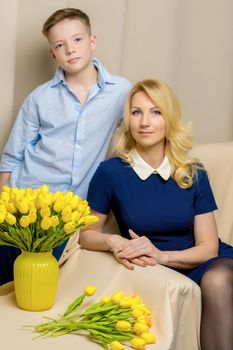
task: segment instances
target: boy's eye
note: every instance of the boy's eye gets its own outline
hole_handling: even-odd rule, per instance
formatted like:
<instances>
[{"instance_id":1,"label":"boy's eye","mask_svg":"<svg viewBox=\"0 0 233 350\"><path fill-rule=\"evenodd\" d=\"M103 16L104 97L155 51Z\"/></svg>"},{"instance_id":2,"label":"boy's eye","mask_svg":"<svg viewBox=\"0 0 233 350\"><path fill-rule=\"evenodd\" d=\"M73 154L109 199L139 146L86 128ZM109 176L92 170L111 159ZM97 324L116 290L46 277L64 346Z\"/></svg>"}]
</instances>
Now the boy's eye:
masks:
<instances>
[{"instance_id":1,"label":"boy's eye","mask_svg":"<svg viewBox=\"0 0 233 350\"><path fill-rule=\"evenodd\" d=\"M60 43L56 45L55 48L57 49L63 47L65 45L62 43Z\"/></svg>"},{"instance_id":2,"label":"boy's eye","mask_svg":"<svg viewBox=\"0 0 233 350\"><path fill-rule=\"evenodd\" d=\"M82 40L82 38L75 38L75 41L78 42Z\"/></svg>"}]
</instances>

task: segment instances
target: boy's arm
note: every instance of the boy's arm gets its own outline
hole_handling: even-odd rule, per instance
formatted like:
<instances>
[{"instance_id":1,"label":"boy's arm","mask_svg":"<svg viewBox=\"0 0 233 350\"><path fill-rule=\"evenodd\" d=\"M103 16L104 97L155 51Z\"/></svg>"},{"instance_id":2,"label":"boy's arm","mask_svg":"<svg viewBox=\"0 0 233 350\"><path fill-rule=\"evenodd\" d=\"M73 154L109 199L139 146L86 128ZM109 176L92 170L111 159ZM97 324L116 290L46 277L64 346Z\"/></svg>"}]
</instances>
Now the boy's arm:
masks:
<instances>
[{"instance_id":1,"label":"boy's arm","mask_svg":"<svg viewBox=\"0 0 233 350\"><path fill-rule=\"evenodd\" d=\"M11 173L10 172L2 173L4 172L0 173L0 192L2 188L2 187L6 185L10 177Z\"/></svg>"},{"instance_id":2,"label":"boy's arm","mask_svg":"<svg viewBox=\"0 0 233 350\"><path fill-rule=\"evenodd\" d=\"M27 97L20 110L18 114L14 124L7 142L4 148L2 155L2 159L0 165L0 172L4 174L8 174L8 180L11 173L15 167L21 163L24 159L25 148L31 143L36 141L39 137L39 129L40 127L38 110L33 94L32 94ZM6 175L2 175L1 178L3 177L3 181L6 181Z\"/></svg>"}]
</instances>

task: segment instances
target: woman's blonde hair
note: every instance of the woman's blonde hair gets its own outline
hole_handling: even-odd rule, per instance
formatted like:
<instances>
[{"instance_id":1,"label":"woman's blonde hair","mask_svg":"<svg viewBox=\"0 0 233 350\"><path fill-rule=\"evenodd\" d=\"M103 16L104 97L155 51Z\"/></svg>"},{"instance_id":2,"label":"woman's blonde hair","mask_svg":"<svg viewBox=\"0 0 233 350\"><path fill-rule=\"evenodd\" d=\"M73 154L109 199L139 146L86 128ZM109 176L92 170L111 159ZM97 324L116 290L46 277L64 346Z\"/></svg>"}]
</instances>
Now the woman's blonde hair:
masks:
<instances>
[{"instance_id":1,"label":"woman's blonde hair","mask_svg":"<svg viewBox=\"0 0 233 350\"><path fill-rule=\"evenodd\" d=\"M173 91L164 83L158 80L144 80L135 84L130 91L125 105L124 114L124 118L120 126L117 130L113 138L109 151L109 156L118 156L130 164L132 164L132 160L129 153L135 146L135 141L132 136L129 125L129 117L131 113L131 104L133 96L138 92L143 92L147 95L160 111L165 121L166 130L165 149L165 153L170 162L171 168L171 175L179 186L182 188L188 188L192 186L193 181L198 165L198 160L188 156L188 152L192 147L192 131L191 122L184 126L181 119L181 113L179 101Z\"/></svg>"}]
</instances>

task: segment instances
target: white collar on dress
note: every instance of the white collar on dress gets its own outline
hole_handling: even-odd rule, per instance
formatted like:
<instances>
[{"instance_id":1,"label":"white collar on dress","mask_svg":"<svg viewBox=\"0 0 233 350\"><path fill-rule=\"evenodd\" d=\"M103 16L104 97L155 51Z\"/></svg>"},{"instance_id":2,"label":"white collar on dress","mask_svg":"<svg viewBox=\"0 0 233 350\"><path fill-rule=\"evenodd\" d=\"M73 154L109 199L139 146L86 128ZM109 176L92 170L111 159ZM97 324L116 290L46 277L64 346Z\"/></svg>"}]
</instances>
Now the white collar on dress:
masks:
<instances>
[{"instance_id":1,"label":"white collar on dress","mask_svg":"<svg viewBox=\"0 0 233 350\"><path fill-rule=\"evenodd\" d=\"M155 169L150 166L139 154L136 149L134 149L130 152L130 156L133 161L133 163L132 167L135 172L139 177L141 180L145 180L152 174L159 174L164 180L168 180L171 174L170 164L169 159L165 156L163 161L159 167Z\"/></svg>"}]
</instances>

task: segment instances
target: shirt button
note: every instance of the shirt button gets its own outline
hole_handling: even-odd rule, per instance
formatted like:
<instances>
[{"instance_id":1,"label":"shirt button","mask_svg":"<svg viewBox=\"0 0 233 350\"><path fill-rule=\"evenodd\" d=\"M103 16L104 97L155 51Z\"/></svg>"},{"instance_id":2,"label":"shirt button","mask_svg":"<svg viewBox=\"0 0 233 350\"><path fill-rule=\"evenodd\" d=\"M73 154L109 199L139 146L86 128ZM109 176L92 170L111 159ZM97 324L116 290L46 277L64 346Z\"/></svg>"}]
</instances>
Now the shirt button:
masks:
<instances>
[{"instance_id":1,"label":"shirt button","mask_svg":"<svg viewBox=\"0 0 233 350\"><path fill-rule=\"evenodd\" d=\"M76 144L76 149L79 149L80 147L80 145L78 144Z\"/></svg>"}]
</instances>

